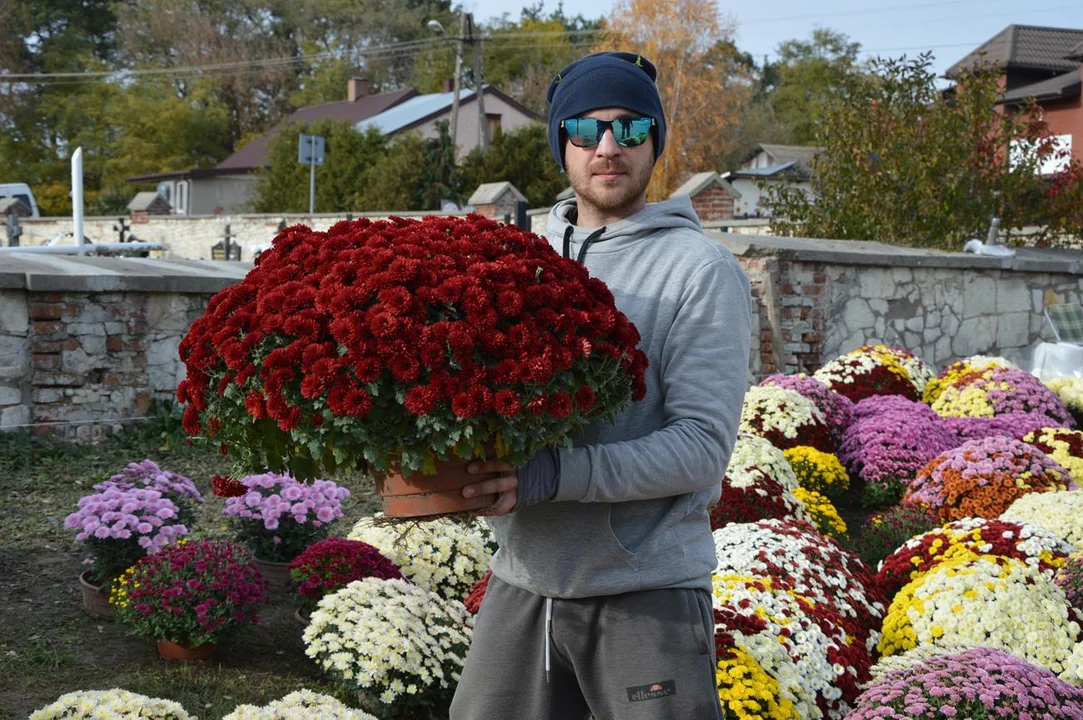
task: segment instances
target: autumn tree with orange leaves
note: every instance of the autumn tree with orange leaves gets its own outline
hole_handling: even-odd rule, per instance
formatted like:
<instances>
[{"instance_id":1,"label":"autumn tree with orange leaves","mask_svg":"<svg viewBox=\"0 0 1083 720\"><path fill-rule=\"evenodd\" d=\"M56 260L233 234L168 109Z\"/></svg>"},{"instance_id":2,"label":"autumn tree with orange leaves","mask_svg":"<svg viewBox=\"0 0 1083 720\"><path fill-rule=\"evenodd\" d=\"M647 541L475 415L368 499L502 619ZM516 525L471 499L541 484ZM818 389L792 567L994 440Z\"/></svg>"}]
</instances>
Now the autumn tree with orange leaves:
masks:
<instances>
[{"instance_id":1,"label":"autumn tree with orange leaves","mask_svg":"<svg viewBox=\"0 0 1083 720\"><path fill-rule=\"evenodd\" d=\"M666 149L659 159L648 192L648 201L663 200L694 173L718 169L733 126L740 116L739 111L751 97L752 87L745 70L738 64L732 39L733 27L720 20L717 3L713 0L672 0L668 2L653 0L620 0L608 18L606 30L593 51L626 51L641 54L655 64L658 70L658 85L667 119Z\"/></svg>"}]
</instances>

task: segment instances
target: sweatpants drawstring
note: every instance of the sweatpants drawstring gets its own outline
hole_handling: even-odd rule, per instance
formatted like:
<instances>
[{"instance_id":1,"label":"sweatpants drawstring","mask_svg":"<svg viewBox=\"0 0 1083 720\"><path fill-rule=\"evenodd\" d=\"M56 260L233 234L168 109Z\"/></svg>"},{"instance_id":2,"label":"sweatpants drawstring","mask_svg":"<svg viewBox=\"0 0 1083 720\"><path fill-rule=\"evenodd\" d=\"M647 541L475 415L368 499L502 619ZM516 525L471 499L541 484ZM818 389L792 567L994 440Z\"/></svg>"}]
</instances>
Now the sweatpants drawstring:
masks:
<instances>
[{"instance_id":1,"label":"sweatpants drawstring","mask_svg":"<svg viewBox=\"0 0 1083 720\"><path fill-rule=\"evenodd\" d=\"M550 654L551 634L552 612L553 601L552 598L546 598L546 614L544 626L545 658L545 664L546 682L549 683L550 667Z\"/></svg>"}]
</instances>

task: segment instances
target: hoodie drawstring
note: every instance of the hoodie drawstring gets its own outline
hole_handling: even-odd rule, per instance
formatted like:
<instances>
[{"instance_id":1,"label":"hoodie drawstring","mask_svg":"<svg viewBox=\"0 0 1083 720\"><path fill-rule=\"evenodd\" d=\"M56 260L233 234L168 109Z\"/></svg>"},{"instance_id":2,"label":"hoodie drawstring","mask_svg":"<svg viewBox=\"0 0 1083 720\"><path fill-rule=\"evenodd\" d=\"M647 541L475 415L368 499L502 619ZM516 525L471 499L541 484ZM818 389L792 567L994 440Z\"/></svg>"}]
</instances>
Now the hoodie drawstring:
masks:
<instances>
[{"instance_id":1,"label":"hoodie drawstring","mask_svg":"<svg viewBox=\"0 0 1083 720\"><path fill-rule=\"evenodd\" d=\"M606 232L607 228L603 226L590 234L585 240L578 253L576 260L582 265L589 247L595 242L600 241L602 235ZM574 226L569 225L565 231L563 241L563 257L570 258L571 239L574 232Z\"/></svg>"},{"instance_id":2,"label":"hoodie drawstring","mask_svg":"<svg viewBox=\"0 0 1083 720\"><path fill-rule=\"evenodd\" d=\"M553 602L552 598L546 598L546 614L544 626L545 660L545 664L546 682L549 683L550 667L550 652L551 636L552 610Z\"/></svg>"}]
</instances>

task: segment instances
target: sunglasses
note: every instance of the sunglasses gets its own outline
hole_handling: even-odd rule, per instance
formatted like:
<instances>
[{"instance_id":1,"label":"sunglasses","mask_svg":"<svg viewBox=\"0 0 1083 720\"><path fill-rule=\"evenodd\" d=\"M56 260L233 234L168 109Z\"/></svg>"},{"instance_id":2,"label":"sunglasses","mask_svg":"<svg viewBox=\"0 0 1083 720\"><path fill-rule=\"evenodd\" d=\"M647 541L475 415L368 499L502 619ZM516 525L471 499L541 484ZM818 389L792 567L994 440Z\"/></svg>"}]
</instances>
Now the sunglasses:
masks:
<instances>
[{"instance_id":1,"label":"sunglasses","mask_svg":"<svg viewBox=\"0 0 1083 720\"><path fill-rule=\"evenodd\" d=\"M647 117L621 118L609 121L592 118L571 118L562 121L560 126L566 133L570 142L576 147L587 148L597 146L607 129L611 131L614 139L621 147L634 147L642 145L647 141L651 129L655 124L655 119Z\"/></svg>"}]
</instances>

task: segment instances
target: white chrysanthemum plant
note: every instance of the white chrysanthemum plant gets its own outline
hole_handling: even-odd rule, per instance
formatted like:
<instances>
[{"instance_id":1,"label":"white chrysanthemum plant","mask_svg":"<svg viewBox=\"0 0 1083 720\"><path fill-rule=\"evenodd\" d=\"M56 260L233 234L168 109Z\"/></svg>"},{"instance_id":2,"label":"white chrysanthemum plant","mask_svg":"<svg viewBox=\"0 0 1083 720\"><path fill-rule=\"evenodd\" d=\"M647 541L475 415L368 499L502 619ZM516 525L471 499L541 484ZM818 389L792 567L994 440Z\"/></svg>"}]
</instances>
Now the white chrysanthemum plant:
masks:
<instances>
[{"instance_id":1,"label":"white chrysanthemum plant","mask_svg":"<svg viewBox=\"0 0 1083 720\"><path fill-rule=\"evenodd\" d=\"M773 480L782 487L781 503L787 508L787 517L799 520L810 520L804 506L794 494L798 487L798 480L791 464L783 452L766 439L755 434L741 433L736 440L725 475L724 482L737 489L749 491L765 497L772 489L769 481Z\"/></svg>"},{"instance_id":2,"label":"white chrysanthemum plant","mask_svg":"<svg viewBox=\"0 0 1083 720\"><path fill-rule=\"evenodd\" d=\"M189 715L180 704L170 700L149 697L118 688L104 690L91 690L77 691L65 694L49 705L33 712L29 720L196 720L195 716Z\"/></svg>"},{"instance_id":3,"label":"white chrysanthemum plant","mask_svg":"<svg viewBox=\"0 0 1083 720\"><path fill-rule=\"evenodd\" d=\"M1071 377L1056 377L1044 381L1045 386L1058 395L1060 399L1071 411L1076 413L1083 412L1083 378Z\"/></svg>"},{"instance_id":4,"label":"white chrysanthemum plant","mask_svg":"<svg viewBox=\"0 0 1083 720\"><path fill-rule=\"evenodd\" d=\"M1000 517L1000 519L1027 523L1043 527L1080 550L1083 550L1083 490L1067 490L1026 494L1014 501Z\"/></svg>"},{"instance_id":5,"label":"white chrysanthemum plant","mask_svg":"<svg viewBox=\"0 0 1083 720\"><path fill-rule=\"evenodd\" d=\"M885 618L880 646L882 655L891 655L921 645L949 645L972 644L1001 649L1050 670L1068 680L1072 671L1073 655L1081 627L1069 617L1069 605L1064 592L1037 569L1015 559L988 555L975 556L961 557L944 562L906 586L896 595Z\"/></svg>"},{"instance_id":6,"label":"white chrysanthemum plant","mask_svg":"<svg viewBox=\"0 0 1083 720\"><path fill-rule=\"evenodd\" d=\"M375 714L409 717L411 712L419 715L446 713L462 670L472 634L472 618L461 601L447 599L436 593L404 580L368 578L354 582L320 600L303 635L307 655L336 680L363 694Z\"/></svg>"},{"instance_id":7,"label":"white chrysanthemum plant","mask_svg":"<svg viewBox=\"0 0 1083 720\"><path fill-rule=\"evenodd\" d=\"M810 445L830 452L834 447L829 435L823 414L813 401L794 390L774 385L752 387L747 390L742 406L740 418L740 432L764 437L781 449L802 445Z\"/></svg>"},{"instance_id":8,"label":"white chrysanthemum plant","mask_svg":"<svg viewBox=\"0 0 1083 720\"><path fill-rule=\"evenodd\" d=\"M741 630L742 623L734 623L735 627L726 629L736 647L750 656L778 685L779 699L790 703L799 718L814 720L825 717L817 701L821 698L833 713L831 717L843 717L848 707L841 699L842 694L835 682L839 671L828 658L829 647L846 641L845 633L839 627L835 637L829 637L804 611L798 601L799 595L772 578L732 575L714 575L713 606L726 617L732 614L752 616L763 622L764 628L755 634Z\"/></svg>"},{"instance_id":9,"label":"white chrysanthemum plant","mask_svg":"<svg viewBox=\"0 0 1083 720\"><path fill-rule=\"evenodd\" d=\"M306 689L302 689L291 693L280 699L261 706L247 704L236 707L234 711L224 717L223 720L377 720L374 716L358 709L351 708L335 698Z\"/></svg>"},{"instance_id":10,"label":"white chrysanthemum plant","mask_svg":"<svg viewBox=\"0 0 1083 720\"><path fill-rule=\"evenodd\" d=\"M712 532L719 562L714 574L780 578L789 583L795 591L815 603L824 603L832 607L847 624L847 632L862 641L866 650L871 653L879 641L879 630L886 606L872 574L857 557L817 531L809 523L775 520L765 520L754 523L732 524Z\"/></svg>"},{"instance_id":11,"label":"white chrysanthemum plant","mask_svg":"<svg viewBox=\"0 0 1083 720\"><path fill-rule=\"evenodd\" d=\"M478 518L466 523L445 518L406 525L388 525L380 522L381 514L359 520L348 534L348 539L362 541L374 547L399 567L404 577L421 587L436 592L449 599L462 600L470 590L488 571L495 546L488 526Z\"/></svg>"}]
</instances>

